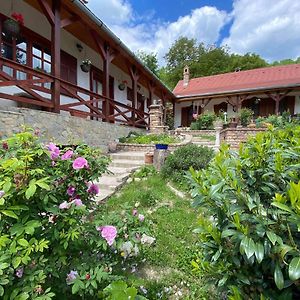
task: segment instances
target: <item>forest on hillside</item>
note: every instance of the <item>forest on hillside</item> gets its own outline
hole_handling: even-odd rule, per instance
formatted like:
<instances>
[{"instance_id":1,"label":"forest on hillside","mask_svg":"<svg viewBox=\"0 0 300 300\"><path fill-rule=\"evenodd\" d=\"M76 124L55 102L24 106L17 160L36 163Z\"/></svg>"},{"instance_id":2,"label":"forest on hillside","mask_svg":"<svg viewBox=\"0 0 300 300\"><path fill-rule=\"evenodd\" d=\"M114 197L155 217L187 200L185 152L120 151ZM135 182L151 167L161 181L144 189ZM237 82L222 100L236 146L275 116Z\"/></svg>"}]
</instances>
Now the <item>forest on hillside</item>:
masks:
<instances>
[{"instance_id":1,"label":"forest on hillside","mask_svg":"<svg viewBox=\"0 0 300 300\"><path fill-rule=\"evenodd\" d=\"M136 54L147 67L155 74L172 90L173 90L179 80L181 80L183 76L183 69L185 65L188 65L190 69L190 78L220 74L240 70L247 70L269 66L284 65L298 63L300 63L300 57L294 60L292 59L286 59L269 63L257 54L253 53L247 53L242 55L231 53L229 47L219 46L208 46L203 43L199 43L194 39L190 39L186 37L181 37L175 41L164 57L166 62L165 66L159 68L159 65L156 53L147 53L143 51L138 51Z\"/></svg>"}]
</instances>

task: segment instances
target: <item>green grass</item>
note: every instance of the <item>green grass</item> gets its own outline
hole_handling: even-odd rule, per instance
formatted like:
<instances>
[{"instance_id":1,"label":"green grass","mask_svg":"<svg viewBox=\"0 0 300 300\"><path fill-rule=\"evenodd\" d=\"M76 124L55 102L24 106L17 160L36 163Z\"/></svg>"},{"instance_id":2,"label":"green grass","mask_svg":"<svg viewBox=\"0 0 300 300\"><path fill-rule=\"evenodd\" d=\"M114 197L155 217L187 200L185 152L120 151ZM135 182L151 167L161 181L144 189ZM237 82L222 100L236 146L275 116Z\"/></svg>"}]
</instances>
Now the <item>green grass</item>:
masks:
<instances>
[{"instance_id":1,"label":"green grass","mask_svg":"<svg viewBox=\"0 0 300 300\"><path fill-rule=\"evenodd\" d=\"M174 285L183 291L184 297L179 299L210 299L203 296L202 283L200 279L192 273L191 261L196 258L197 248L197 236L191 232L197 225L197 212L191 206L191 198L182 199L175 195L169 188L164 180L158 174L154 174L144 180L134 181L124 187L119 193L108 200L107 204L108 210L118 212L125 203L133 207L138 201L139 205L138 210L142 213L144 213L146 218L152 222L151 233L156 239L155 246L149 248L142 254L146 260L144 265L138 273L145 281L144 285L148 290L148 295L149 299L172 299L167 295L162 295L160 298L156 295L160 293L163 287L170 287L174 290Z\"/></svg>"},{"instance_id":2,"label":"green grass","mask_svg":"<svg viewBox=\"0 0 300 300\"><path fill-rule=\"evenodd\" d=\"M199 135L193 136L201 139L212 141L215 141L215 135L211 135L201 134L203 135Z\"/></svg>"},{"instance_id":3,"label":"green grass","mask_svg":"<svg viewBox=\"0 0 300 300\"><path fill-rule=\"evenodd\" d=\"M119 141L122 143L141 144L159 144L157 143L164 144L172 144L180 142L181 141L177 138L166 134L158 134L160 135L153 134L150 134L146 135L136 135L124 138L120 138Z\"/></svg>"}]
</instances>

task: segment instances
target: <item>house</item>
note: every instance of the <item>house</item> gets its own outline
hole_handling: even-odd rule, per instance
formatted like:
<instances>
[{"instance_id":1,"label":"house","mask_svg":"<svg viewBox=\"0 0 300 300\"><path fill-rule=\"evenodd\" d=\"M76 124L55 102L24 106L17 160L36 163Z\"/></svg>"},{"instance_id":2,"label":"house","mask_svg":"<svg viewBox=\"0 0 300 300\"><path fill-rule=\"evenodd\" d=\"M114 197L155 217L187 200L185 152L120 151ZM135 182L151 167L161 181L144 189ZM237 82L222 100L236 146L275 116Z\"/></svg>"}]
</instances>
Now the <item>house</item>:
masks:
<instances>
[{"instance_id":1,"label":"house","mask_svg":"<svg viewBox=\"0 0 300 300\"><path fill-rule=\"evenodd\" d=\"M194 117L205 112L213 112L217 114L226 112L228 117L237 115L241 108L246 107L253 110L255 116L267 116L273 114L279 114L285 111L289 111L291 115L300 113L300 64L293 64L284 66L268 67L244 71L238 71L229 73L190 79L189 68L185 66L183 74L183 80L179 81L173 92L176 96L175 111L175 127L185 127L190 125Z\"/></svg>"},{"instance_id":2,"label":"house","mask_svg":"<svg viewBox=\"0 0 300 300\"><path fill-rule=\"evenodd\" d=\"M161 99L164 103L175 99L173 93L146 67L141 62L111 30L87 8L85 0L2 0L0 8L0 107L25 107L39 110L83 117L98 121L103 121L145 128L148 126L149 118L148 108L155 99ZM9 23L13 13L21 13L24 20L22 25L22 20L12 29Z\"/></svg>"}]
</instances>

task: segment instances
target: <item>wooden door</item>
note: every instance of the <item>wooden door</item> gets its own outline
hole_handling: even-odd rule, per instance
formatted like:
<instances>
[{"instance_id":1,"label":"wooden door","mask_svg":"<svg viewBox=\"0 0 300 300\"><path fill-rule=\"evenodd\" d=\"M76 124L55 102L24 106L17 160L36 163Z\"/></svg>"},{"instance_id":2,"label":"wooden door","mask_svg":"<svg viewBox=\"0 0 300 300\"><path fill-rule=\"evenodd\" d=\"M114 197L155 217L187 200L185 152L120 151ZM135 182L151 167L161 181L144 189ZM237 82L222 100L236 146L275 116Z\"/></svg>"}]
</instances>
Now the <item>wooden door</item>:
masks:
<instances>
[{"instance_id":1,"label":"wooden door","mask_svg":"<svg viewBox=\"0 0 300 300\"><path fill-rule=\"evenodd\" d=\"M192 121L192 106L188 106L190 107L183 107L181 111L181 126L184 127L189 127Z\"/></svg>"},{"instance_id":2,"label":"wooden door","mask_svg":"<svg viewBox=\"0 0 300 300\"><path fill-rule=\"evenodd\" d=\"M275 101L272 99L268 98L266 99L261 99L261 101L259 103L259 114L260 116L264 116L266 117L270 115L274 115L275 113Z\"/></svg>"},{"instance_id":3,"label":"wooden door","mask_svg":"<svg viewBox=\"0 0 300 300\"><path fill-rule=\"evenodd\" d=\"M90 74L90 80L91 90L95 93L100 94L98 95L103 95L103 72L95 67L93 66L92 66ZM109 78L109 98L113 100L114 100L114 79L111 75ZM93 104L94 106L98 108L102 111L105 116L106 112L106 101L104 100ZM109 109L109 115L110 115L114 113L114 109L113 105L110 104ZM109 122L114 123L114 120L110 120Z\"/></svg>"}]
</instances>

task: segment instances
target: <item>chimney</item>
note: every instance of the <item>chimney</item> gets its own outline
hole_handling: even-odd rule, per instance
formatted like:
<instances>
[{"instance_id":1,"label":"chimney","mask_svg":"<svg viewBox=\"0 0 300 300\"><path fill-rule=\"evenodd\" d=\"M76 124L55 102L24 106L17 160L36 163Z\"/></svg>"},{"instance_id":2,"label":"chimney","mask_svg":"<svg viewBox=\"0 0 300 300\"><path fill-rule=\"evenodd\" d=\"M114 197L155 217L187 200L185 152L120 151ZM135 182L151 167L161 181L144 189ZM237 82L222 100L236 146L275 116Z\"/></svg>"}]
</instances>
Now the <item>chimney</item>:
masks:
<instances>
[{"instance_id":1,"label":"chimney","mask_svg":"<svg viewBox=\"0 0 300 300\"><path fill-rule=\"evenodd\" d=\"M187 66L184 67L183 78L183 86L186 87L188 85L189 81L190 72L189 71L189 67Z\"/></svg>"}]
</instances>

